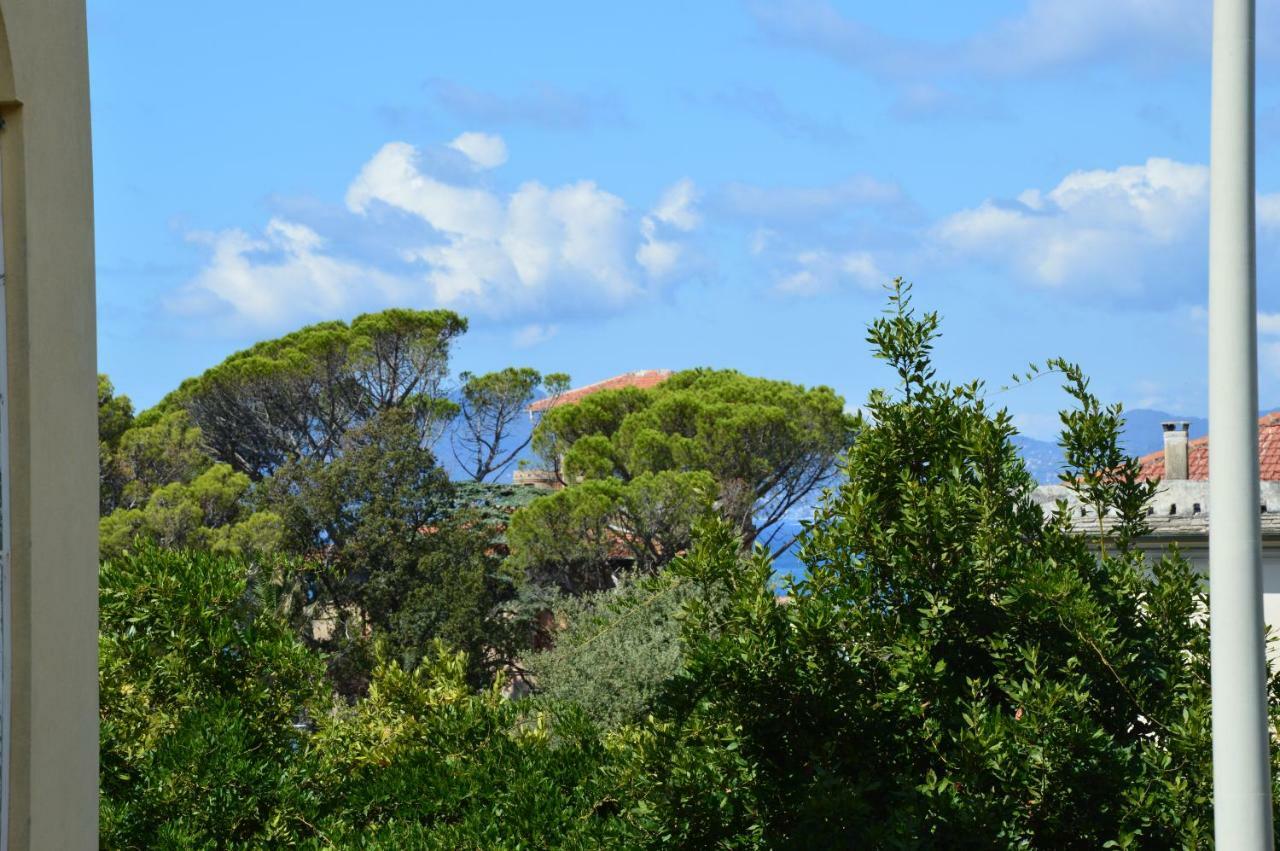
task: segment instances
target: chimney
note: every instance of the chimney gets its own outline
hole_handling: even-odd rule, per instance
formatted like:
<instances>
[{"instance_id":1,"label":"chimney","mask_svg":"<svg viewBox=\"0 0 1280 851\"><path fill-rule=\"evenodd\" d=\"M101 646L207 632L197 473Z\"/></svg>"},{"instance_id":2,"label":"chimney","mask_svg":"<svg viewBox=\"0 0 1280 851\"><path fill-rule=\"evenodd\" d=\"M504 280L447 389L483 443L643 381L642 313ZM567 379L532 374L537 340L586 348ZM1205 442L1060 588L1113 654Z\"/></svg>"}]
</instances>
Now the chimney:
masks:
<instances>
[{"instance_id":1,"label":"chimney","mask_svg":"<svg viewBox=\"0 0 1280 851\"><path fill-rule=\"evenodd\" d=\"M1188 435L1189 423L1185 421L1170 421L1162 423L1164 443L1164 472L1163 479L1168 480L1186 480L1188 476Z\"/></svg>"}]
</instances>

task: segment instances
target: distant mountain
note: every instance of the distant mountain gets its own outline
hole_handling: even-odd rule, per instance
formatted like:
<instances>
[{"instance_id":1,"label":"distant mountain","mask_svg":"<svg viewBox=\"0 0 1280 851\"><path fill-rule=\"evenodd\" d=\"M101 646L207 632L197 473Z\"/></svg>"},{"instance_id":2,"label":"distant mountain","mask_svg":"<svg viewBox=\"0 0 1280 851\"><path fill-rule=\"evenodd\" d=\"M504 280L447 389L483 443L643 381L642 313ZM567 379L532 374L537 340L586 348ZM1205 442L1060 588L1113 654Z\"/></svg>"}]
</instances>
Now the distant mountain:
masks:
<instances>
[{"instance_id":1,"label":"distant mountain","mask_svg":"<svg viewBox=\"0 0 1280 851\"><path fill-rule=\"evenodd\" d=\"M1189 423L1189 437L1194 440L1206 436L1208 432L1208 418L1148 409L1133 409L1124 412L1126 422L1121 444L1130 455L1140 456L1163 449L1163 436L1162 423L1168 421L1185 421ZM1056 483L1062 464L1062 453L1056 442L1039 440L1025 436L1019 435L1014 440L1030 471L1039 483ZM1260 416L1272 411L1261 411Z\"/></svg>"},{"instance_id":2,"label":"distant mountain","mask_svg":"<svg viewBox=\"0 0 1280 851\"><path fill-rule=\"evenodd\" d=\"M1063 456L1061 448L1055 443L1036 439L1023 435L1015 435L1012 441L1024 460L1028 470L1038 483L1056 483L1062 467Z\"/></svg>"},{"instance_id":3,"label":"distant mountain","mask_svg":"<svg viewBox=\"0 0 1280 851\"><path fill-rule=\"evenodd\" d=\"M1139 456L1163 449L1163 438L1162 423L1166 421L1185 421L1190 424L1189 439L1195 439L1206 436L1208 429L1208 418L1183 415L1171 414L1167 412L1147 409L1125 410L1126 425L1124 439L1124 448L1131 454Z\"/></svg>"}]
</instances>

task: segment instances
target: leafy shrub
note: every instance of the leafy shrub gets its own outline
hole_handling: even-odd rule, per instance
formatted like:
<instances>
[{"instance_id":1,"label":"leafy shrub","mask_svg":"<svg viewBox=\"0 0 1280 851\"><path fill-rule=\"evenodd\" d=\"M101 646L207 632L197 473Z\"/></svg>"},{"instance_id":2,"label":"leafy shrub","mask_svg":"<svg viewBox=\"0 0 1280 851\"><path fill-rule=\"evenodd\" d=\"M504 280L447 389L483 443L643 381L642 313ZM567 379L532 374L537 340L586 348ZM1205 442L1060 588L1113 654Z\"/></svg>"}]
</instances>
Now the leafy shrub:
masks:
<instances>
[{"instance_id":1,"label":"leafy shrub","mask_svg":"<svg viewBox=\"0 0 1280 851\"><path fill-rule=\"evenodd\" d=\"M267 588L236 559L148 547L102 565L100 662L101 724L101 843L104 848L344 847L474 849L527 847L589 848L626 846L602 764L608 757L607 745L580 713L530 701L515 703L502 699L496 686L476 694L468 684L466 656L435 646L413 671L379 656L367 697L354 706L332 705L323 690L323 660L294 637Z\"/></svg>"},{"instance_id":2,"label":"leafy shrub","mask_svg":"<svg viewBox=\"0 0 1280 851\"><path fill-rule=\"evenodd\" d=\"M775 602L768 558L741 559L738 540L725 526L706 529L693 553L672 570L700 584L725 587L729 601L718 609L694 602L684 628L687 664L668 689L653 725L633 732L622 784L638 796L630 814L654 845L677 847L905 847L1198 848L1212 845L1208 636L1203 581L1176 551L1149 563L1131 542L1144 531L1146 485L1117 446L1120 409L1100 407L1076 367L1058 362L1076 407L1063 416L1068 465L1063 479L1111 517L1105 541L1073 529L1064 507L1049 519L1031 498L1032 482L1009 440L1014 431L1006 412L987 408L979 383L953 386L935 379L930 355L937 317L916 317L900 288L888 316L873 323L868 340L900 377L899 393L872 392L847 461L848 483L825 503L806 532L800 554L808 576L790 586L790 605ZM1272 716L1278 704L1272 679Z\"/></svg>"},{"instance_id":3,"label":"leafy shrub","mask_svg":"<svg viewBox=\"0 0 1280 851\"><path fill-rule=\"evenodd\" d=\"M622 829L600 768L609 755L595 727L572 710L559 710L538 701L505 701L496 686L476 694L466 685L467 660L438 645L412 672L383 656L375 670L367 698L324 721L314 740L314 780L322 815L316 822L319 837L340 847L465 849L622 847Z\"/></svg>"},{"instance_id":4,"label":"leafy shrub","mask_svg":"<svg viewBox=\"0 0 1280 851\"><path fill-rule=\"evenodd\" d=\"M299 757L307 742L296 724L318 705L322 666L275 613L270 597L237 560L199 553L149 547L104 563L100 571L101 841L104 848L198 847L279 840L299 830L297 791L305 773Z\"/></svg>"},{"instance_id":5,"label":"leafy shrub","mask_svg":"<svg viewBox=\"0 0 1280 851\"><path fill-rule=\"evenodd\" d=\"M539 692L558 702L579 706L594 722L608 729L642 721L654 707L664 683L680 669L683 660L680 643L680 614L699 589L684 578L665 574L629 579L615 589L574 597L564 596L557 599L552 619L563 627L553 632L554 647L533 655L526 663Z\"/></svg>"}]
</instances>

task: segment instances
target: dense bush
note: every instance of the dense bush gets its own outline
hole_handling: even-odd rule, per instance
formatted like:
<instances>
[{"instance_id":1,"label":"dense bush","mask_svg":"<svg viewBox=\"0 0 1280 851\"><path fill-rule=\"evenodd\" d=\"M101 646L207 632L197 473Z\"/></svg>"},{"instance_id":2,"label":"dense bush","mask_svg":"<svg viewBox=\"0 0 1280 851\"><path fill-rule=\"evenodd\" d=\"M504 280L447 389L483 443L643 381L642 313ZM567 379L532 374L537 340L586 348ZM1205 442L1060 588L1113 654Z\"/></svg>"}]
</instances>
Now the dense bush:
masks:
<instances>
[{"instance_id":1,"label":"dense bush","mask_svg":"<svg viewBox=\"0 0 1280 851\"><path fill-rule=\"evenodd\" d=\"M1031 497L1032 483L1009 440L1014 432L1006 412L987 409L979 384L955 386L935 380L930 354L937 318L914 316L900 290L890 314L872 325L869 341L900 377L898 394L873 393L847 461L848 483L824 504L806 533L800 557L809 571L780 606L773 596L769 563L761 556L744 563L730 530L713 527L673 570L695 582L726 587L730 602L719 610L694 604L685 623L686 667L668 689L655 724L634 732L629 786L640 798L634 809L653 843L682 847L867 847L1203 848L1212 844L1208 636L1203 581L1175 551L1151 564L1129 543L1143 531L1148 485L1118 449L1119 409L1099 407L1076 368L1059 362L1077 406L1063 415L1068 464L1063 480L1111 516L1105 541L1073 530L1064 507L1047 519Z\"/></svg>"},{"instance_id":2,"label":"dense bush","mask_svg":"<svg viewBox=\"0 0 1280 851\"><path fill-rule=\"evenodd\" d=\"M462 849L625 846L602 766L609 752L594 727L577 713L538 703L505 701L494 687L477 693L468 683L466 658L436 646L411 673L382 654L366 697L354 707L334 706L323 687L322 659L295 638L263 582L236 559L145 547L135 554L104 564L101 573L101 843L104 848L337 847Z\"/></svg>"},{"instance_id":3,"label":"dense bush","mask_svg":"<svg viewBox=\"0 0 1280 851\"><path fill-rule=\"evenodd\" d=\"M324 721L313 743L314 774L311 781L319 803L317 836L340 847L471 849L514 848L585 848L624 847L622 828L602 767L610 755L596 728L572 710L560 711L535 701L505 701L496 686L477 693L466 684L466 659L437 646L412 673L384 658L376 669L367 698Z\"/></svg>"},{"instance_id":4,"label":"dense bush","mask_svg":"<svg viewBox=\"0 0 1280 851\"><path fill-rule=\"evenodd\" d=\"M224 844L277 842L302 828L297 792L306 775L299 756L306 748L305 734L297 727L328 698L320 693L322 666L275 613L268 591L239 561L202 554L149 547L104 563L100 571L101 843L104 848L198 848Z\"/></svg>"},{"instance_id":5,"label":"dense bush","mask_svg":"<svg viewBox=\"0 0 1280 851\"><path fill-rule=\"evenodd\" d=\"M689 601L699 595L702 589L683 578L666 573L655 576L629 579L615 589L575 597L563 596L556 600L553 612L552 648L532 655L526 663L539 692L557 701L579 707L596 723L608 729L642 721L654 707L664 683L680 669L682 658L680 640L680 615Z\"/></svg>"}]
</instances>

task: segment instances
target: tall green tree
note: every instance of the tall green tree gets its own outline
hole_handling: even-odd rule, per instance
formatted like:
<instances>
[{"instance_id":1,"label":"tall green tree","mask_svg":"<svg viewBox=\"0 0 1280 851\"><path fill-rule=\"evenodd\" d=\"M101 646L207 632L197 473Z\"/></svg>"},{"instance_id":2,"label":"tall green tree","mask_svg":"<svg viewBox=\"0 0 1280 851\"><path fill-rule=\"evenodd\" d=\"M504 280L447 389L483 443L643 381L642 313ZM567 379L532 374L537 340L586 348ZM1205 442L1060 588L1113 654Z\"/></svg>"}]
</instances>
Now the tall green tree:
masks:
<instances>
[{"instance_id":1,"label":"tall green tree","mask_svg":"<svg viewBox=\"0 0 1280 851\"><path fill-rule=\"evenodd\" d=\"M561 470L566 482L612 478L626 483L645 473L707 471L716 480L718 511L740 529L748 543L759 541L779 551L791 542L775 535L781 520L838 478L837 458L849 446L852 418L845 413L843 400L827 387L806 388L790 383L746 376L735 371L697 369L677 373L655 388L606 391L546 412L535 432L534 449Z\"/></svg>"},{"instance_id":2,"label":"tall green tree","mask_svg":"<svg viewBox=\"0 0 1280 851\"><path fill-rule=\"evenodd\" d=\"M140 540L169 548L206 550L246 556L271 554L279 546L283 531L280 518L271 511L254 511L250 478L224 464L214 464L189 481L173 481L150 492L145 502L138 508L119 508L100 520L100 553L105 558L112 558L127 551Z\"/></svg>"},{"instance_id":3,"label":"tall green tree","mask_svg":"<svg viewBox=\"0 0 1280 851\"><path fill-rule=\"evenodd\" d=\"M1204 582L1176 551L1149 562L1133 542L1145 532L1145 504L1153 488L1119 449L1120 409L1099 405L1076 367L1058 361L1074 406L1063 415L1066 483L1111 518L1100 535L1075 528L1065 504L1047 518L1031 496L1034 485L1010 440L1015 430L1006 411L988 408L980 383L950 385L935 378L931 352L939 320L913 313L901 284L887 316L872 323L868 341L898 375L898 392L872 392L848 459L848 480L816 515L799 552L808 573L789 587L790 603L777 603L769 561L762 552L745 561L730 527L711 527L673 573L728 595L720 608L693 602L685 624L686 664L659 704L654 725L630 733L632 766L625 780L642 800L631 811L655 845L678 847L867 847L1208 848L1212 843L1209 653ZM1274 724L1280 695L1271 677L1271 711Z\"/></svg>"},{"instance_id":4,"label":"tall green tree","mask_svg":"<svg viewBox=\"0 0 1280 851\"><path fill-rule=\"evenodd\" d=\"M125 399L123 409L117 404L114 418L100 416L100 421L114 437L100 443L101 500L100 553L105 559L121 555L141 540L171 548L195 548L248 556L267 555L278 546L282 531L278 517L268 511L255 510L250 477L210 458L204 450L200 432L183 409L164 410L154 409L132 418Z\"/></svg>"},{"instance_id":5,"label":"tall green tree","mask_svg":"<svg viewBox=\"0 0 1280 851\"><path fill-rule=\"evenodd\" d=\"M189 483L214 465L214 460L204 451L201 433L184 410L163 411L152 409L138 416L132 428L123 433L116 447L112 462L120 484L114 506L124 508L141 508L157 489L173 483Z\"/></svg>"},{"instance_id":6,"label":"tall green tree","mask_svg":"<svg viewBox=\"0 0 1280 851\"><path fill-rule=\"evenodd\" d=\"M498 617L495 607L514 592L514 581L504 573L490 524L457 506L453 487L427 447L411 412L392 408L347 432L333 458L302 457L286 463L261 487L262 504L282 517L285 549L303 559L306 566L300 578L306 584L307 618L331 623L320 643L333 653L331 671L343 694L359 694L368 675L366 631L382 637L407 665L414 665L433 638L441 638L470 654L472 683L488 683L495 670L511 658L509 626Z\"/></svg>"},{"instance_id":7,"label":"tall green tree","mask_svg":"<svg viewBox=\"0 0 1280 851\"><path fill-rule=\"evenodd\" d=\"M457 461L474 481L483 482L499 476L509 468L532 440L532 432L521 440L514 435L514 426L535 399L540 387L553 399L563 394L569 387L569 375L557 373L544 376L532 368L509 368L480 375L463 372L460 377L462 383L460 413L452 438L452 448Z\"/></svg>"},{"instance_id":8,"label":"tall green tree","mask_svg":"<svg viewBox=\"0 0 1280 851\"><path fill-rule=\"evenodd\" d=\"M431 442L458 410L444 392L451 344L467 327L466 320L451 312L394 309L359 316L349 324L334 321L316 324L234 354L199 377L188 380L162 402L162 410L185 409L201 432L206 448L214 458L255 479L266 477L290 460L305 458L329 460L340 450L345 433L383 412L398 408L410 414L424 445Z\"/></svg>"},{"instance_id":9,"label":"tall green tree","mask_svg":"<svg viewBox=\"0 0 1280 851\"><path fill-rule=\"evenodd\" d=\"M133 425L134 413L132 403L128 396L117 394L111 380L104 374L99 374L97 383L98 429L100 442L113 449L118 444L120 437Z\"/></svg>"},{"instance_id":10,"label":"tall green tree","mask_svg":"<svg viewBox=\"0 0 1280 851\"><path fill-rule=\"evenodd\" d=\"M843 400L827 387L806 388L790 383L749 377L733 371L692 370L678 373L652 389L625 388L593 394L574 404L556 406L545 413L534 433L533 447L560 475L565 489L516 513L510 529L511 561L536 581L548 582L572 593L609 587L618 568L627 563L644 573L655 571L689 546L694 524L712 509L742 532L745 547L757 541L781 552L795 537L780 534L782 520L837 479L839 454L850 444L852 418L845 413Z\"/></svg>"},{"instance_id":11,"label":"tall green tree","mask_svg":"<svg viewBox=\"0 0 1280 851\"><path fill-rule=\"evenodd\" d=\"M105 374L98 374L97 387L99 454L100 514L108 513L116 507L122 483L115 462L115 454L121 438L133 424L134 415L132 403L127 396L117 395L111 382Z\"/></svg>"},{"instance_id":12,"label":"tall green tree","mask_svg":"<svg viewBox=\"0 0 1280 851\"><path fill-rule=\"evenodd\" d=\"M543 497L514 513L506 536L512 550L507 562L530 582L574 594L614 587L619 573L625 570L641 575L653 574L691 544L695 523L713 511L717 490L713 477L707 471L667 472L644 473L625 483L612 477L587 481Z\"/></svg>"}]
</instances>

